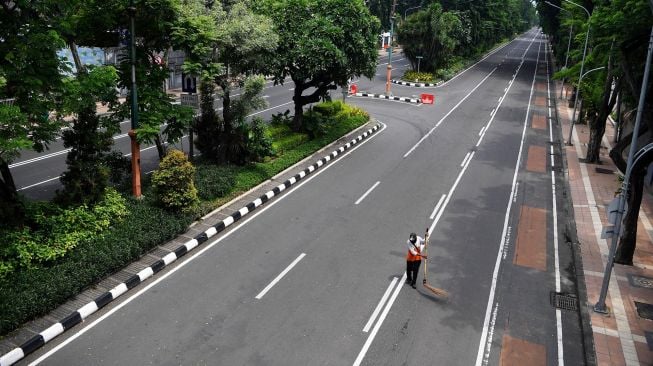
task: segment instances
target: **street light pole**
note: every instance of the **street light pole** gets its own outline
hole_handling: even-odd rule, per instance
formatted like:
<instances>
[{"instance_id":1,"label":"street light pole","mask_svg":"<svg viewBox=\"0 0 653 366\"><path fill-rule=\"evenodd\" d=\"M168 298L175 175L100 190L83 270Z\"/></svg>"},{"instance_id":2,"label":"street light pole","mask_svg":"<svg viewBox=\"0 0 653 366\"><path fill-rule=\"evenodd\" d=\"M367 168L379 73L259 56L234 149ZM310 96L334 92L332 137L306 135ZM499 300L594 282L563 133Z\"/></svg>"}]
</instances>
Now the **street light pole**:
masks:
<instances>
[{"instance_id":1,"label":"street light pole","mask_svg":"<svg viewBox=\"0 0 653 366\"><path fill-rule=\"evenodd\" d=\"M140 157L140 147L136 137L135 131L138 127L138 113L137 94L136 77L135 64L136 60L135 43L135 18L136 8L134 4L134 0L130 0L130 5L128 9L130 20L130 42L131 64L131 128L128 133L131 141L131 157L132 179L132 192L135 198L141 198L141 180Z\"/></svg>"},{"instance_id":2,"label":"street light pole","mask_svg":"<svg viewBox=\"0 0 653 366\"><path fill-rule=\"evenodd\" d=\"M572 116L571 126L572 130L575 123L576 117L576 103L578 100L580 96L580 89L581 83L584 77L588 74L595 71L600 70L606 68L603 66L601 67L595 68L588 71L581 75L578 82L578 86L577 90L575 103L574 107L574 111L572 115ZM568 145L571 145L571 128L568 142Z\"/></svg>"},{"instance_id":3,"label":"street light pole","mask_svg":"<svg viewBox=\"0 0 653 366\"><path fill-rule=\"evenodd\" d=\"M404 22L407 16L407 12L410 10L414 9L418 9L422 7L421 5L419 6L417 6L411 7L405 10L404 14L404 18Z\"/></svg>"},{"instance_id":4,"label":"street light pole","mask_svg":"<svg viewBox=\"0 0 653 366\"><path fill-rule=\"evenodd\" d=\"M581 8L586 12L588 19L588 28L586 34L582 60L581 62L580 77L582 79L584 68L584 64L585 60L589 34L591 25L589 21L591 17L591 15L588 10L584 7L576 3L569 0L563 0L571 4ZM574 124L575 117L578 101L578 92L577 90L576 97L574 103L574 113L572 116L572 122L570 128L569 135L567 143L568 147L572 145L571 140ZM579 81L578 89L580 88L580 79Z\"/></svg>"},{"instance_id":5,"label":"street light pole","mask_svg":"<svg viewBox=\"0 0 653 366\"><path fill-rule=\"evenodd\" d=\"M614 224L615 225L608 257L605 270L599 299L594 307L594 311L600 313L607 313L605 301L613 265L617 245L621 230L621 223L626 202L628 198L628 190L630 182L630 177L632 172L633 160L635 153L641 120L647 93L653 49L653 26L650 35L644 75L641 86L639 102L637 110L635 125L632 134L627 163L626 172L619 196L619 203Z\"/></svg>"},{"instance_id":6,"label":"street light pole","mask_svg":"<svg viewBox=\"0 0 653 366\"><path fill-rule=\"evenodd\" d=\"M419 75L420 69L420 62L423 57L424 56L416 56L416 57L418 61L418 65L417 72Z\"/></svg>"}]
</instances>

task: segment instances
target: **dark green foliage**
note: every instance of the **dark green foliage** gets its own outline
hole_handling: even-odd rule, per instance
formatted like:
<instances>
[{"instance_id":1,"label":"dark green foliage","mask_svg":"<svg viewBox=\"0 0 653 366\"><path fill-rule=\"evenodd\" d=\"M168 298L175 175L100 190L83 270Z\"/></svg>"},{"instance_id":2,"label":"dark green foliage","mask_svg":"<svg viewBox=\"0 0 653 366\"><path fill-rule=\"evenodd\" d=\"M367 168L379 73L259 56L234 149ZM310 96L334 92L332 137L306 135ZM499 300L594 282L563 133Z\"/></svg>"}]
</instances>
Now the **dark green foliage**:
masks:
<instances>
[{"instance_id":1,"label":"dark green foliage","mask_svg":"<svg viewBox=\"0 0 653 366\"><path fill-rule=\"evenodd\" d=\"M194 183L195 168L182 151L176 150L170 150L166 156L162 159L158 169L153 172L152 177L152 181L154 192L159 202L163 207L176 212L183 211L187 211L193 208L198 202L197 190Z\"/></svg>"},{"instance_id":2,"label":"dark green foliage","mask_svg":"<svg viewBox=\"0 0 653 366\"><path fill-rule=\"evenodd\" d=\"M20 270L0 282L0 334L5 334L31 319L48 312L78 293L90 284L119 269L157 245L184 231L192 221L192 216L168 212L153 205L146 197L143 201L127 200L129 216L98 238L83 241L78 244L76 249L70 252L63 258L43 268Z\"/></svg>"},{"instance_id":3,"label":"dark green foliage","mask_svg":"<svg viewBox=\"0 0 653 366\"><path fill-rule=\"evenodd\" d=\"M212 200L221 197L227 196L232 190L235 184L236 166L230 165L218 165L207 163L199 163L197 167L195 175L195 182L198 192L199 197L203 200Z\"/></svg>"},{"instance_id":4,"label":"dark green foliage","mask_svg":"<svg viewBox=\"0 0 653 366\"><path fill-rule=\"evenodd\" d=\"M118 131L118 124L108 118L96 114L96 100L111 105L117 103L115 88L117 75L115 69L109 66L93 68L87 73L81 73L77 77L67 79L60 109L67 114L73 114L77 116L71 128L63 132L62 137L64 146L71 149L67 156L68 169L62 174L61 181L63 185L63 190L57 192L56 201L64 205L85 204L92 204L101 198L108 183L110 173L106 164L106 160L113 144L113 134Z\"/></svg>"},{"instance_id":5,"label":"dark green foliage","mask_svg":"<svg viewBox=\"0 0 653 366\"><path fill-rule=\"evenodd\" d=\"M0 279L5 277L15 270L22 269L34 269L46 265L54 260L61 258L81 242L95 238L114 224L121 221L127 214L124 200L114 189L106 189L101 200L93 207L81 206L64 209L49 203L30 203L27 208L28 225L19 228L0 231Z\"/></svg>"}]
</instances>

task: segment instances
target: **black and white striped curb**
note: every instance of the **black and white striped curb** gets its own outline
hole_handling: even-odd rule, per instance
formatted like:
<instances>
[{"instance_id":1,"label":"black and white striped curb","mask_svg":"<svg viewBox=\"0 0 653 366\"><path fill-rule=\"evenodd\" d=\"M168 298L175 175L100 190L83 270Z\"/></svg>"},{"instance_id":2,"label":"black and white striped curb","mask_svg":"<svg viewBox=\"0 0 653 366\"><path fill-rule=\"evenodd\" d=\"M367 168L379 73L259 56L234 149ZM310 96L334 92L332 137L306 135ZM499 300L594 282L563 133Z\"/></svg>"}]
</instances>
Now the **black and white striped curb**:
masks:
<instances>
[{"instance_id":1,"label":"black and white striped curb","mask_svg":"<svg viewBox=\"0 0 653 366\"><path fill-rule=\"evenodd\" d=\"M359 93L352 94L353 96L362 97L366 97L382 99L397 101L400 101L410 103L420 104L422 103L421 99L417 98L400 97L394 96L389 96L382 94L377 94L363 93L359 92Z\"/></svg>"},{"instance_id":2,"label":"black and white striped curb","mask_svg":"<svg viewBox=\"0 0 653 366\"><path fill-rule=\"evenodd\" d=\"M425 83L407 82L399 80L392 80L390 81L394 84L406 86L417 87L436 87L442 84L445 81L439 81L436 83Z\"/></svg>"},{"instance_id":3,"label":"black and white striped curb","mask_svg":"<svg viewBox=\"0 0 653 366\"><path fill-rule=\"evenodd\" d=\"M0 366L9 366L19 361L65 331L80 323L89 316L105 306L129 290L133 288L209 239L224 230L235 222L254 210L332 160L378 131L382 125L378 124L339 148L281 184L235 212L228 217L179 247L151 265L132 276L122 283L73 312L66 317L30 339L11 351L0 357Z\"/></svg>"}]
</instances>

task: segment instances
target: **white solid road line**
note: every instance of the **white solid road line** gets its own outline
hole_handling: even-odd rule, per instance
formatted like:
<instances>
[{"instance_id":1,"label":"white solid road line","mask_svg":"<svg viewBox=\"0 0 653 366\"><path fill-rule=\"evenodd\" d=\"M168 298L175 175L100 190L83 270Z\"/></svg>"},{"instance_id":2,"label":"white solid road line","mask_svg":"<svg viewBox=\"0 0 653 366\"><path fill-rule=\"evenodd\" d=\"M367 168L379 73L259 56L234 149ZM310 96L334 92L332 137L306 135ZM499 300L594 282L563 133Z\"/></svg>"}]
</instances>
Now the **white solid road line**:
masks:
<instances>
[{"instance_id":1,"label":"white solid road line","mask_svg":"<svg viewBox=\"0 0 653 366\"><path fill-rule=\"evenodd\" d=\"M551 109L549 106L548 111L550 148L551 166L552 207L554 255L555 279L555 284L556 292L561 292L561 279L559 261L559 245L558 236L556 190L555 171L555 165L553 143L554 145L553 135L552 116ZM561 309L556 308L557 349L558 366L564 366L563 334L562 329ZM550 91L549 68L548 55L548 42L545 46L545 55L547 75L547 104L548 104L551 96Z\"/></svg>"},{"instance_id":2,"label":"white solid road line","mask_svg":"<svg viewBox=\"0 0 653 366\"><path fill-rule=\"evenodd\" d=\"M383 295L369 319L364 328L363 327L363 332L367 333L376 319L376 318L386 302L389 295L397 282L398 278L394 276L390 284ZM399 285L401 286L401 282Z\"/></svg>"},{"instance_id":3,"label":"white solid road line","mask_svg":"<svg viewBox=\"0 0 653 366\"><path fill-rule=\"evenodd\" d=\"M79 337L135 299L173 274L187 265L213 247L229 237L236 232L242 227L267 211L283 200L296 190L311 181L334 165L335 163L326 166L321 170L314 173L314 175L307 177L305 181L290 189L286 194L281 196L267 205L260 208L260 211L254 213L249 217L219 238L209 243L205 243L205 247L201 249L185 261L180 262L177 266L172 268L160 277L155 279L145 287L111 309L94 321L57 345L33 362L28 366L35 366L42 362L56 352ZM379 121L384 126L379 131L365 140L341 156L341 158L349 155L381 133L388 126Z\"/></svg>"},{"instance_id":4,"label":"white solid road line","mask_svg":"<svg viewBox=\"0 0 653 366\"><path fill-rule=\"evenodd\" d=\"M42 184L50 182L56 180L60 178L60 176L56 176L58 177L51 178L34 184L30 185L17 189L17 191L19 191L31 188Z\"/></svg>"},{"instance_id":5,"label":"white solid road line","mask_svg":"<svg viewBox=\"0 0 653 366\"><path fill-rule=\"evenodd\" d=\"M283 106L293 103L295 102L291 101L286 103L285 103L262 110L248 115L247 117L253 116L258 114L263 113L270 110Z\"/></svg>"},{"instance_id":6,"label":"white solid road line","mask_svg":"<svg viewBox=\"0 0 653 366\"><path fill-rule=\"evenodd\" d=\"M484 320L483 327L475 364L477 366L486 365L489 360L491 345L491 340L494 330L494 320L490 325L491 319L495 319L496 315L496 309L493 316L493 307L500 266L501 265L506 237L514 195L516 194L517 179L521 162L528 123L528 118L530 114L531 105L539 60L540 44L538 47L538 54L532 82L526 114L524 120L524 124L518 153L515 165L510 195L508 200L504 222L503 229L493 272L491 286ZM498 309L498 302L494 308ZM524 53L528 52L528 47Z\"/></svg>"},{"instance_id":7,"label":"white solid road line","mask_svg":"<svg viewBox=\"0 0 653 366\"><path fill-rule=\"evenodd\" d=\"M429 137L438 126L454 111L480 86L495 72L497 68L496 67L479 83L464 97L444 116L437 122L435 126L416 143L403 157L405 158L413 152L425 139Z\"/></svg>"},{"instance_id":8,"label":"white solid road line","mask_svg":"<svg viewBox=\"0 0 653 366\"><path fill-rule=\"evenodd\" d=\"M403 287L402 285L405 281L407 277L406 273L404 273L393 293L392 296L386 305L379 319L376 323L372 331L369 335L364 345L356 359L353 364L353 366L359 366L364 358L377 333L390 310L399 293Z\"/></svg>"},{"instance_id":9,"label":"white solid road line","mask_svg":"<svg viewBox=\"0 0 653 366\"><path fill-rule=\"evenodd\" d=\"M355 205L357 205L373 190L380 184L380 181L377 181L374 185L365 192L355 203Z\"/></svg>"},{"instance_id":10,"label":"white solid road line","mask_svg":"<svg viewBox=\"0 0 653 366\"><path fill-rule=\"evenodd\" d=\"M443 194L438 202L434 208L434 209L432 213L429 218L432 220L433 220L435 216L439 211L440 208L443 202L447 195L445 194Z\"/></svg>"},{"instance_id":11,"label":"white solid road line","mask_svg":"<svg viewBox=\"0 0 653 366\"><path fill-rule=\"evenodd\" d=\"M285 269L267 286L254 298L259 299L260 299L273 287L294 267L297 263L303 259L306 255L305 253L302 253Z\"/></svg>"}]
</instances>

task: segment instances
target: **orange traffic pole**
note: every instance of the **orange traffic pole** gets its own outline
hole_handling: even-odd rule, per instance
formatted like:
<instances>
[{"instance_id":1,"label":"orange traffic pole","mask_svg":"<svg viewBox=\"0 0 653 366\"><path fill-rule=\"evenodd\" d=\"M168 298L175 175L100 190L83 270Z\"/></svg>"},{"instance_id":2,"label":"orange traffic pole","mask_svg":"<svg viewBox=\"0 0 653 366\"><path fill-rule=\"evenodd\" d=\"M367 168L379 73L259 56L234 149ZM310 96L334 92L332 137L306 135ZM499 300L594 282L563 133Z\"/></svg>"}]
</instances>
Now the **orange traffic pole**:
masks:
<instances>
[{"instance_id":1,"label":"orange traffic pole","mask_svg":"<svg viewBox=\"0 0 653 366\"><path fill-rule=\"evenodd\" d=\"M392 67L389 63L387 66L387 75L386 90L385 88L386 95L390 95L391 85L391 79Z\"/></svg>"},{"instance_id":2,"label":"orange traffic pole","mask_svg":"<svg viewBox=\"0 0 653 366\"><path fill-rule=\"evenodd\" d=\"M134 130L130 129L128 133L131 140L131 157L132 179L132 192L135 198L141 198L141 179L140 156L140 147L138 142L136 138L136 134Z\"/></svg>"}]
</instances>

